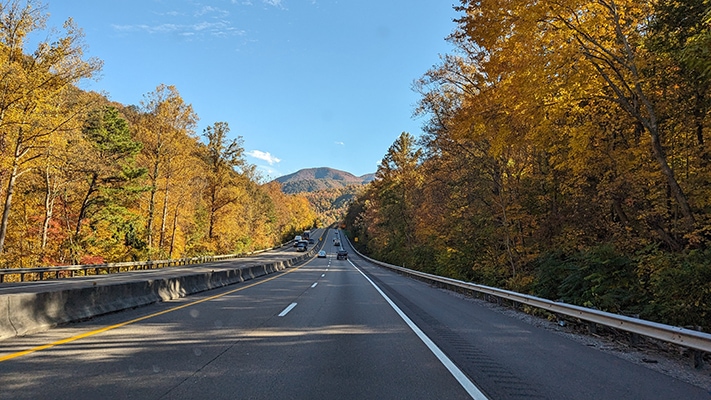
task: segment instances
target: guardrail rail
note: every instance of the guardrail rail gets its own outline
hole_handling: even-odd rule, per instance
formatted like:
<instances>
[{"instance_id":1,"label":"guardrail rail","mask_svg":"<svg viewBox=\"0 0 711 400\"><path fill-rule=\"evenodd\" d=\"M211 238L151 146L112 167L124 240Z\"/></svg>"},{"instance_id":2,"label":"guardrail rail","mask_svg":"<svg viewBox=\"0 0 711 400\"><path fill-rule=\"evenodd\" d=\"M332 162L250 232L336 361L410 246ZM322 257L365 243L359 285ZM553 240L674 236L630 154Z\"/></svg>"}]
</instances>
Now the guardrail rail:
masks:
<instances>
[{"instance_id":1,"label":"guardrail rail","mask_svg":"<svg viewBox=\"0 0 711 400\"><path fill-rule=\"evenodd\" d=\"M375 264L425 281L442 285L449 288L454 288L478 293L494 297L498 299L505 299L517 304L530 306L545 310L558 315L563 315L593 324L597 324L670 343L695 350L694 359L695 367L700 368L703 363L703 353L711 353L711 334L693 330L630 317L550 300L506 290L434 275L378 261L362 254L349 242L351 248L361 257ZM347 236L343 235L348 240Z\"/></svg>"},{"instance_id":2,"label":"guardrail rail","mask_svg":"<svg viewBox=\"0 0 711 400\"><path fill-rule=\"evenodd\" d=\"M163 268L174 266L180 266L235 259L257 254L287 246L294 241L290 241L274 247L245 253L210 256L204 256L164 260L151 260L136 262L122 262L112 263L53 266L22 268L10 268L0 269L0 283L5 282L5 277L9 275L19 275L21 282L38 280L68 278L77 276L80 271L84 273L80 276L86 276L92 271L94 275L98 275L102 272L108 274L130 271ZM26 279L31 276L34 279Z\"/></svg>"}]
</instances>

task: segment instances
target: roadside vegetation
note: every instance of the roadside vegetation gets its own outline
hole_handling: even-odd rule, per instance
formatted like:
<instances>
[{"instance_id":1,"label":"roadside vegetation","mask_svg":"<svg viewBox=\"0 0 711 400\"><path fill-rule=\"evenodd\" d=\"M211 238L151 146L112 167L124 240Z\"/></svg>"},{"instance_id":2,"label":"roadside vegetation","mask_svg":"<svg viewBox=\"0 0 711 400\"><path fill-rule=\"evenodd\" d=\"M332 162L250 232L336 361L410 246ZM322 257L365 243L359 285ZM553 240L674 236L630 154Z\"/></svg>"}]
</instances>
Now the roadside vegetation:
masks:
<instances>
[{"instance_id":1,"label":"roadside vegetation","mask_svg":"<svg viewBox=\"0 0 711 400\"><path fill-rule=\"evenodd\" d=\"M262 184L254 166L245 162L241 137L231 139L229 126L223 122L215 122L200 133L195 132L198 116L174 86L160 84L137 105L124 105L109 101L104 95L80 90L77 86L82 80L96 77L102 66L101 60L85 57L81 31L70 19L61 30L46 30L44 7L34 0L2 0L0 4L0 200L2 207L0 226L0 268L178 258L199 255L236 253L270 247L293 238L294 234L312 226L317 219L305 196L284 194L277 183ZM29 50L30 38L48 37Z\"/></svg>"},{"instance_id":2,"label":"roadside vegetation","mask_svg":"<svg viewBox=\"0 0 711 400\"><path fill-rule=\"evenodd\" d=\"M456 49L414 84L421 95L418 112L427 117L426 133L419 140L405 132L394 142L378 168L376 179L350 206L344 222L357 247L376 258L410 268L675 325L711 330L711 141L708 137L711 100L711 4L703 0L638 2L630 0L496 1L485 2L462 0L458 10L461 14L449 39Z\"/></svg>"}]
</instances>

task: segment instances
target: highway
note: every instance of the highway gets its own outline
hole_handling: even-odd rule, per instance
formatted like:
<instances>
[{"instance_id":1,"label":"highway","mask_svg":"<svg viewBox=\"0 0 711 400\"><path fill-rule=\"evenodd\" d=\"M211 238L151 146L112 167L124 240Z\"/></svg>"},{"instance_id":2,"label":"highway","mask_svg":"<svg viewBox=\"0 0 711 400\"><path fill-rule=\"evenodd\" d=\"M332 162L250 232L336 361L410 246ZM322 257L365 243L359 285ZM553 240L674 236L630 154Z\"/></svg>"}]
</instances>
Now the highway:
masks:
<instances>
[{"instance_id":1,"label":"highway","mask_svg":"<svg viewBox=\"0 0 711 400\"><path fill-rule=\"evenodd\" d=\"M350 260L335 260L334 230L330 230L326 236L327 258L316 258L275 274L172 301L163 302L68 325L37 334L0 341L0 399L285 399L471 399L711 399L709 392L498 313L466 299L367 263L349 252Z\"/></svg>"}]
</instances>

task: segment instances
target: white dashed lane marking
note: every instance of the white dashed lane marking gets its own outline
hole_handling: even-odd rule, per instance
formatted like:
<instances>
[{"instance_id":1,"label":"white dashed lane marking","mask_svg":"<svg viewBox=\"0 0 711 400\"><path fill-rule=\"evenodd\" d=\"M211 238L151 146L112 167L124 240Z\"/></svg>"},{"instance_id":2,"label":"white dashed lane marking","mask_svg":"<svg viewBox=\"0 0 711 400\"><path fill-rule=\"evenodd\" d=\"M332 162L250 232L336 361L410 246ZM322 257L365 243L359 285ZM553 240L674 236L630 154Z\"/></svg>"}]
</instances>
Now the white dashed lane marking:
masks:
<instances>
[{"instance_id":1,"label":"white dashed lane marking","mask_svg":"<svg viewBox=\"0 0 711 400\"><path fill-rule=\"evenodd\" d=\"M279 314L278 315L279 317L283 317L289 313L297 304L298 303L292 303L287 307Z\"/></svg>"}]
</instances>

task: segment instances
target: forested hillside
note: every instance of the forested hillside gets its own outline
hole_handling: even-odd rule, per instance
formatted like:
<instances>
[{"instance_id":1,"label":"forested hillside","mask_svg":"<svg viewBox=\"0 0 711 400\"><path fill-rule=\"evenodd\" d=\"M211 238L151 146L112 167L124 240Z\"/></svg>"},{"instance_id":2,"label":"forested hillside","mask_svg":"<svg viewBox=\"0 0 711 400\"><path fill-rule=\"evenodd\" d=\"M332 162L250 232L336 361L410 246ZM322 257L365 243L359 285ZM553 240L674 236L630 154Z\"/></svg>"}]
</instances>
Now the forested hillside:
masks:
<instances>
[{"instance_id":1,"label":"forested hillside","mask_svg":"<svg viewBox=\"0 0 711 400\"><path fill-rule=\"evenodd\" d=\"M317 214L322 225L326 226L340 221L347 210L348 205L355 199L357 194L363 190L364 186L359 184L338 188L334 188L330 189L304 193L303 194L308 200L311 206Z\"/></svg>"},{"instance_id":2,"label":"forested hillside","mask_svg":"<svg viewBox=\"0 0 711 400\"><path fill-rule=\"evenodd\" d=\"M374 174L368 174L359 177L347 172L325 167L313 168L303 169L291 174L277 178L273 182L280 182L283 193L294 194L301 194L307 198L311 206L317 214L320 224L328 225L341 220L349 203L363 187L367 183L374 179Z\"/></svg>"},{"instance_id":3,"label":"forested hillside","mask_svg":"<svg viewBox=\"0 0 711 400\"><path fill-rule=\"evenodd\" d=\"M675 325L711 327L711 142L708 137L711 96L711 14L709 3L701 0L643 2L628 0L611 2L603 0L550 2L463 0L458 9L461 15L449 40L457 49L416 83L421 96L417 112L429 118L421 141L404 132L391 147L378 169L376 181L350 206L346 220L348 228L363 250L380 259L409 267L619 313L636 315Z\"/></svg>"},{"instance_id":4,"label":"forested hillside","mask_svg":"<svg viewBox=\"0 0 711 400\"><path fill-rule=\"evenodd\" d=\"M260 184L253 165L246 164L241 139L230 139L228 124L217 121L199 134L195 132L198 116L175 87L159 84L154 91L145 94L140 104L128 106L111 102L103 95L78 89L79 82L100 74L102 61L84 57L81 30L69 20L63 30L43 31L46 18L42 7L33 1L1 1L0 6L0 172L0 194L3 210L0 225L0 267L27 267L52 264L88 263L184 257L203 254L230 253L269 247L312 225L317 218L305 197L283 194L278 184ZM31 33L47 38L29 49Z\"/></svg>"},{"instance_id":5,"label":"forested hillside","mask_svg":"<svg viewBox=\"0 0 711 400\"><path fill-rule=\"evenodd\" d=\"M300 170L294 173L277 178L275 181L281 183L282 189L285 193L294 194L308 192L313 192L334 189L340 189L355 185L361 185L370 182L373 178L373 174L369 174L359 177L347 172L325 167L319 168L309 168Z\"/></svg>"}]
</instances>

